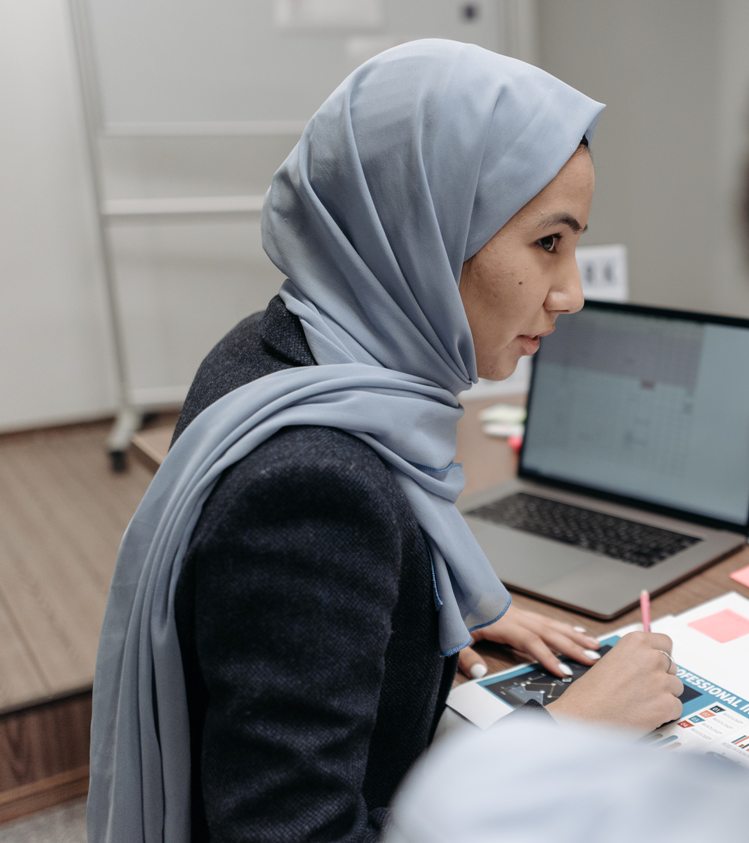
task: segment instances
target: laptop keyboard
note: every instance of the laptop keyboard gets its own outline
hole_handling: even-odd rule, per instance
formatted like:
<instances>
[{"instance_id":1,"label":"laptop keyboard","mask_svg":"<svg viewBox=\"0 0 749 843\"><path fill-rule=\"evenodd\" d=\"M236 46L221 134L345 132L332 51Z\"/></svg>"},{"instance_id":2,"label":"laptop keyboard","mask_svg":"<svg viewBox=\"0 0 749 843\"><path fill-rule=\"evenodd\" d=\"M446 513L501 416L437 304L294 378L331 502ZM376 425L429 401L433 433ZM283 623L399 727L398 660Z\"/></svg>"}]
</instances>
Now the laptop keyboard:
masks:
<instances>
[{"instance_id":1,"label":"laptop keyboard","mask_svg":"<svg viewBox=\"0 0 749 843\"><path fill-rule=\"evenodd\" d=\"M648 568L697 542L697 538L526 493L517 493L475 509L465 514L597 552L615 559Z\"/></svg>"}]
</instances>

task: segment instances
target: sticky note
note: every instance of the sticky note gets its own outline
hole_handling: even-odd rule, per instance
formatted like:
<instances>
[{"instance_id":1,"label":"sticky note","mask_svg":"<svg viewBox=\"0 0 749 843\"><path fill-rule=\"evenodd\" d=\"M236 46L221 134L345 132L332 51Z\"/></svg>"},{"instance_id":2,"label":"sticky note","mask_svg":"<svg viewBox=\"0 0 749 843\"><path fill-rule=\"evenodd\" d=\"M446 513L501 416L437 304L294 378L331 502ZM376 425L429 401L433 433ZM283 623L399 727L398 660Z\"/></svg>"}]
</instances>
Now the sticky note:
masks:
<instances>
[{"instance_id":1,"label":"sticky note","mask_svg":"<svg viewBox=\"0 0 749 843\"><path fill-rule=\"evenodd\" d=\"M746 566L731 573L730 577L744 586L749 587L749 566Z\"/></svg>"},{"instance_id":2,"label":"sticky note","mask_svg":"<svg viewBox=\"0 0 749 843\"><path fill-rule=\"evenodd\" d=\"M687 624L692 628L706 635L719 643L726 643L732 641L749 633L749 619L729 609L727 609L694 621Z\"/></svg>"}]
</instances>

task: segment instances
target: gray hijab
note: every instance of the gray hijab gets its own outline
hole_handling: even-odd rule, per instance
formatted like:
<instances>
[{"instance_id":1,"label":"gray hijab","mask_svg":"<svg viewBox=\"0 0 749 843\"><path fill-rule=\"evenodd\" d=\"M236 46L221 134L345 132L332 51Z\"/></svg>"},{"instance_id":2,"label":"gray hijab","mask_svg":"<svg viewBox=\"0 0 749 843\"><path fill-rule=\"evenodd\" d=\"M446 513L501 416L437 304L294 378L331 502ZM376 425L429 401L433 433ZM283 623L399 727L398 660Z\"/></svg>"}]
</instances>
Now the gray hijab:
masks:
<instances>
[{"instance_id":1,"label":"gray hijab","mask_svg":"<svg viewBox=\"0 0 749 843\"><path fill-rule=\"evenodd\" d=\"M88 825L91 842L186 841L190 838L190 760L188 708L173 603L182 561L201 508L221 473L286 425L324 425L346 430L369 444L392 468L423 530L431 556L442 653L451 655L469 642L471 630L496 620L511 602L454 505L463 485L462 468L454 463L456 426L462 411L456 396L477 380L472 338L457 288L462 264L556 175L594 125L602 106L538 69L472 45L424 39L388 50L360 67L325 101L272 181L262 213L263 246L271 259L288 277L280 292L287 308L299 318L317 365L279 371L236 389L203 411L180 436L153 480L123 537L102 629L94 685Z\"/></svg>"}]
</instances>

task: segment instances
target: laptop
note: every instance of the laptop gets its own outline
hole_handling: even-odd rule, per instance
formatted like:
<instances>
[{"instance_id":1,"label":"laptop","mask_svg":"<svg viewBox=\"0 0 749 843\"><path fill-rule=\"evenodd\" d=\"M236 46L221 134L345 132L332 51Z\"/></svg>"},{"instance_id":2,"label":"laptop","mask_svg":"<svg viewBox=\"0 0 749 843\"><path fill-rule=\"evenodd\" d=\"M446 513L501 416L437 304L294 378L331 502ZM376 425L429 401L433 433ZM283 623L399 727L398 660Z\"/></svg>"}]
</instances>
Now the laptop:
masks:
<instances>
[{"instance_id":1,"label":"laptop","mask_svg":"<svg viewBox=\"0 0 749 843\"><path fill-rule=\"evenodd\" d=\"M621 303L589 302L580 313L559 318L555 333L544 338L533 362L524 439L515 481L462 499L461 510L500 578L508 587L602 620L613 618L637 605L642 588L655 595L744 546L749 525L749 320Z\"/></svg>"}]
</instances>

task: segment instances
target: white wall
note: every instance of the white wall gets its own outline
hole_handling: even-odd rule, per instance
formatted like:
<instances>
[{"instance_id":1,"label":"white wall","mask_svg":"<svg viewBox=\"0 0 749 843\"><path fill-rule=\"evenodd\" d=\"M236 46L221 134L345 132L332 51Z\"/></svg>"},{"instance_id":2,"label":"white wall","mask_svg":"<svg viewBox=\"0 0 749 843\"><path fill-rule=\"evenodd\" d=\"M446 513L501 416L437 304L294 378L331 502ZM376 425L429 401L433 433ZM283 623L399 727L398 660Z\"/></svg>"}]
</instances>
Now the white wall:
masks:
<instances>
[{"instance_id":1,"label":"white wall","mask_svg":"<svg viewBox=\"0 0 749 843\"><path fill-rule=\"evenodd\" d=\"M744 0L627 0L538 0L539 64L608 105L593 145L597 172L597 190L586 244L621 243L628 245L631 297L636 301L749 315L749 273L741 258L741 233L736 218L737 192L744 167L749 86L749 51L745 45L749 22L749 7Z\"/></svg>"},{"instance_id":2,"label":"white wall","mask_svg":"<svg viewBox=\"0 0 749 843\"><path fill-rule=\"evenodd\" d=\"M22 427L40 422L51 423L108 413L113 403L111 360L94 230L94 210L89 191L72 55L62 0L0 3L0 96L4 123L0 138L0 286L2 293L0 319L0 429Z\"/></svg>"},{"instance_id":3,"label":"white wall","mask_svg":"<svg viewBox=\"0 0 749 843\"><path fill-rule=\"evenodd\" d=\"M741 206L749 186L749 47L748 43L749 23L749 4L743 0L724 0L721 4L719 66L721 80L717 98L718 118L712 138L712 149L707 151L708 159L716 162L718 191L721 200L717 215L718 233L716 244L718 255L716 263L714 294L715 305L719 310L749 315L749 215L745 216Z\"/></svg>"}]
</instances>

